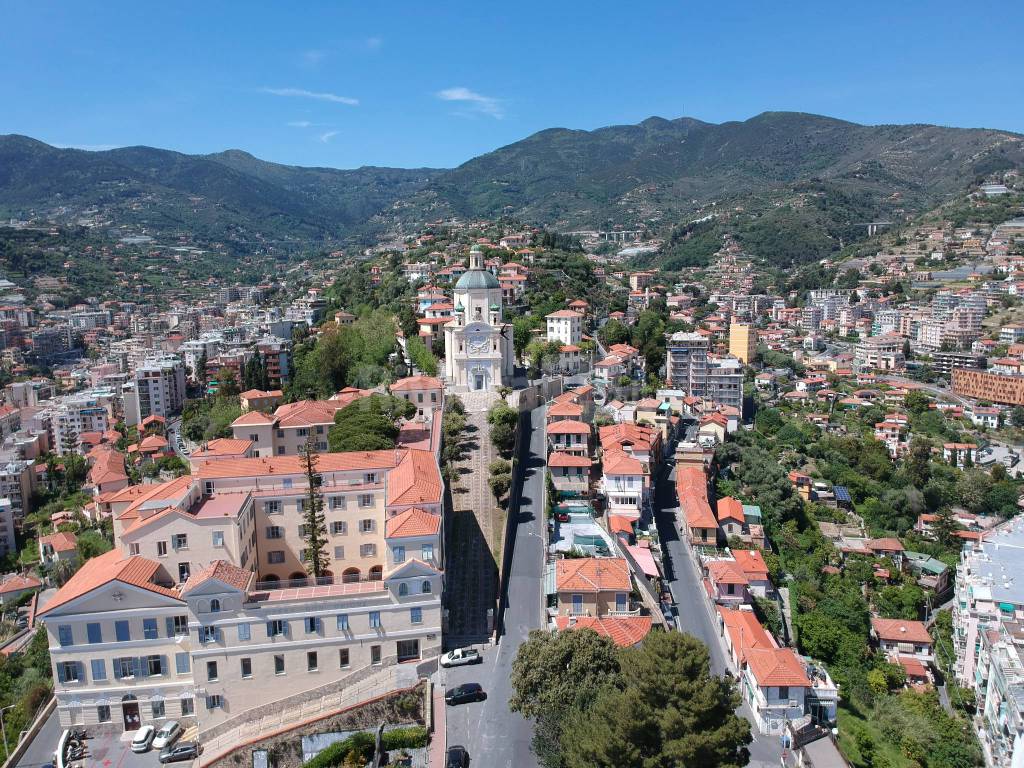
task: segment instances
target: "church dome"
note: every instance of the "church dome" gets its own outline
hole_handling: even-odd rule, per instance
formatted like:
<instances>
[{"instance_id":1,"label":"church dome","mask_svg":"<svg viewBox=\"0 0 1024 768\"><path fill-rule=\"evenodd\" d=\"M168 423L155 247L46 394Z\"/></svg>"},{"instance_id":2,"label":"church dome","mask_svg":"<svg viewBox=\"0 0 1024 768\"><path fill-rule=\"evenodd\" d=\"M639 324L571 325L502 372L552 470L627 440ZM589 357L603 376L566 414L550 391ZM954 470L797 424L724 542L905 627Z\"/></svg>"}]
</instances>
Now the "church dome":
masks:
<instances>
[{"instance_id":1,"label":"church dome","mask_svg":"<svg viewBox=\"0 0 1024 768\"><path fill-rule=\"evenodd\" d=\"M472 269L465 272L458 280L455 286L455 290L490 289L496 289L500 288L498 280L491 272L481 269Z\"/></svg>"}]
</instances>

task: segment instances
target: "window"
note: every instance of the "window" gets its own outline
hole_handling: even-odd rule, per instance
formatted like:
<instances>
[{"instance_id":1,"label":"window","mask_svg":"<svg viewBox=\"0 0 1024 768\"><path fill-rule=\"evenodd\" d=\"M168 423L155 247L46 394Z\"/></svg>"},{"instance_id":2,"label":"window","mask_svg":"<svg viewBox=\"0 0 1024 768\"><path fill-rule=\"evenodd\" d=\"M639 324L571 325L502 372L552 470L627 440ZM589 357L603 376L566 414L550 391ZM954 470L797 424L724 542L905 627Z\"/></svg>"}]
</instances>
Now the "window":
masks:
<instances>
[{"instance_id":1,"label":"window","mask_svg":"<svg viewBox=\"0 0 1024 768\"><path fill-rule=\"evenodd\" d=\"M163 661L163 657L159 655L151 655L146 657L145 658L145 669L147 676L162 676L165 672Z\"/></svg>"},{"instance_id":2,"label":"window","mask_svg":"<svg viewBox=\"0 0 1024 768\"><path fill-rule=\"evenodd\" d=\"M138 556L140 553L140 547L138 543L131 543L128 545L129 555L132 556Z\"/></svg>"},{"instance_id":3,"label":"window","mask_svg":"<svg viewBox=\"0 0 1024 768\"><path fill-rule=\"evenodd\" d=\"M369 624L370 628L376 629L381 627L381 619L379 611L370 611L369 614Z\"/></svg>"},{"instance_id":4,"label":"window","mask_svg":"<svg viewBox=\"0 0 1024 768\"><path fill-rule=\"evenodd\" d=\"M284 431L283 429L278 429L276 430L277 436L278 438L282 438L285 436Z\"/></svg>"},{"instance_id":5,"label":"window","mask_svg":"<svg viewBox=\"0 0 1024 768\"><path fill-rule=\"evenodd\" d=\"M616 593L616 611L624 612L628 610L628 595L625 593Z\"/></svg>"},{"instance_id":6,"label":"window","mask_svg":"<svg viewBox=\"0 0 1024 768\"><path fill-rule=\"evenodd\" d=\"M428 580L424 580L421 585L421 593L428 594L432 592L432 583Z\"/></svg>"},{"instance_id":7,"label":"window","mask_svg":"<svg viewBox=\"0 0 1024 768\"><path fill-rule=\"evenodd\" d=\"M238 632L238 639L241 641L247 641L251 639L251 631L249 623L238 624L237 630Z\"/></svg>"},{"instance_id":8,"label":"window","mask_svg":"<svg viewBox=\"0 0 1024 768\"><path fill-rule=\"evenodd\" d=\"M324 426L322 425L317 425L316 428L316 434L320 435L324 434Z\"/></svg>"},{"instance_id":9,"label":"window","mask_svg":"<svg viewBox=\"0 0 1024 768\"><path fill-rule=\"evenodd\" d=\"M410 619L412 624L422 624L422 608L418 607L414 607L410 609Z\"/></svg>"},{"instance_id":10,"label":"window","mask_svg":"<svg viewBox=\"0 0 1024 768\"><path fill-rule=\"evenodd\" d=\"M397 659L399 663L418 659L420 655L419 648L419 640L408 640L398 641L396 644Z\"/></svg>"},{"instance_id":11,"label":"window","mask_svg":"<svg viewBox=\"0 0 1024 768\"><path fill-rule=\"evenodd\" d=\"M286 625L286 621L278 619L279 620L272 620L267 622L267 633L268 637L282 636L287 634Z\"/></svg>"},{"instance_id":12,"label":"window","mask_svg":"<svg viewBox=\"0 0 1024 768\"><path fill-rule=\"evenodd\" d=\"M779 686L779 700L789 700L789 686Z\"/></svg>"},{"instance_id":13,"label":"window","mask_svg":"<svg viewBox=\"0 0 1024 768\"><path fill-rule=\"evenodd\" d=\"M188 616L175 616L168 619L168 635L175 637L188 635Z\"/></svg>"},{"instance_id":14,"label":"window","mask_svg":"<svg viewBox=\"0 0 1024 768\"><path fill-rule=\"evenodd\" d=\"M381 665L381 645L371 645L371 664L376 665Z\"/></svg>"},{"instance_id":15,"label":"window","mask_svg":"<svg viewBox=\"0 0 1024 768\"><path fill-rule=\"evenodd\" d=\"M174 534L172 537L172 547L176 550L188 549L187 534Z\"/></svg>"},{"instance_id":16,"label":"window","mask_svg":"<svg viewBox=\"0 0 1024 768\"><path fill-rule=\"evenodd\" d=\"M89 623L86 625L87 629L87 639L90 644L102 643L102 633L101 624L97 623Z\"/></svg>"},{"instance_id":17,"label":"window","mask_svg":"<svg viewBox=\"0 0 1024 768\"><path fill-rule=\"evenodd\" d=\"M179 582L183 583L187 581L190 575L190 564L187 562L183 562L178 564L179 577Z\"/></svg>"},{"instance_id":18,"label":"window","mask_svg":"<svg viewBox=\"0 0 1024 768\"><path fill-rule=\"evenodd\" d=\"M306 562L307 558L309 554L309 550L307 548L303 548L299 550L298 557L301 562Z\"/></svg>"},{"instance_id":19,"label":"window","mask_svg":"<svg viewBox=\"0 0 1024 768\"><path fill-rule=\"evenodd\" d=\"M298 437L307 437L309 434L309 428L298 428L296 431Z\"/></svg>"},{"instance_id":20,"label":"window","mask_svg":"<svg viewBox=\"0 0 1024 768\"><path fill-rule=\"evenodd\" d=\"M259 435L257 434L250 434L249 439L251 442L255 443L259 443Z\"/></svg>"},{"instance_id":21,"label":"window","mask_svg":"<svg viewBox=\"0 0 1024 768\"><path fill-rule=\"evenodd\" d=\"M165 717L165 704L163 700L151 701L151 708L152 716L154 719Z\"/></svg>"},{"instance_id":22,"label":"window","mask_svg":"<svg viewBox=\"0 0 1024 768\"><path fill-rule=\"evenodd\" d=\"M277 448L277 454L280 455L285 455L285 450L286 452L285 446L281 445L280 444Z\"/></svg>"},{"instance_id":23,"label":"window","mask_svg":"<svg viewBox=\"0 0 1024 768\"><path fill-rule=\"evenodd\" d=\"M306 617L304 622L305 624L305 629L306 633L318 633L320 629L320 621L318 617Z\"/></svg>"},{"instance_id":24,"label":"window","mask_svg":"<svg viewBox=\"0 0 1024 768\"><path fill-rule=\"evenodd\" d=\"M285 673L285 659L284 655L274 655L274 671L276 675L280 675Z\"/></svg>"},{"instance_id":25,"label":"window","mask_svg":"<svg viewBox=\"0 0 1024 768\"><path fill-rule=\"evenodd\" d=\"M214 547L224 547L224 531L214 531L212 534L212 543Z\"/></svg>"},{"instance_id":26,"label":"window","mask_svg":"<svg viewBox=\"0 0 1024 768\"><path fill-rule=\"evenodd\" d=\"M58 625L58 637L60 646L65 647L73 644L73 634L71 626L67 625Z\"/></svg>"},{"instance_id":27,"label":"window","mask_svg":"<svg viewBox=\"0 0 1024 768\"><path fill-rule=\"evenodd\" d=\"M375 521L372 519L363 519L359 521L359 527L360 533L368 533L372 532L375 528Z\"/></svg>"},{"instance_id":28,"label":"window","mask_svg":"<svg viewBox=\"0 0 1024 768\"><path fill-rule=\"evenodd\" d=\"M296 499L296 509L298 513L303 513L305 510L305 506L306 500L302 498L298 498L300 499ZM303 533L299 535L304 535Z\"/></svg>"},{"instance_id":29,"label":"window","mask_svg":"<svg viewBox=\"0 0 1024 768\"><path fill-rule=\"evenodd\" d=\"M161 540L157 542L157 555L160 557L166 556L168 550L166 541Z\"/></svg>"},{"instance_id":30,"label":"window","mask_svg":"<svg viewBox=\"0 0 1024 768\"><path fill-rule=\"evenodd\" d=\"M409 588L407 583L403 582L399 584L399 589L398 593L400 597L408 596L409 592Z\"/></svg>"},{"instance_id":31,"label":"window","mask_svg":"<svg viewBox=\"0 0 1024 768\"><path fill-rule=\"evenodd\" d=\"M314 672L318 670L318 655L316 651L307 652L307 671Z\"/></svg>"},{"instance_id":32,"label":"window","mask_svg":"<svg viewBox=\"0 0 1024 768\"><path fill-rule=\"evenodd\" d=\"M377 473L364 473L364 482L368 484L372 484L377 482Z\"/></svg>"},{"instance_id":33,"label":"window","mask_svg":"<svg viewBox=\"0 0 1024 768\"><path fill-rule=\"evenodd\" d=\"M405 547L400 545L392 546L392 553L395 564L404 562L405 558Z\"/></svg>"},{"instance_id":34,"label":"window","mask_svg":"<svg viewBox=\"0 0 1024 768\"><path fill-rule=\"evenodd\" d=\"M58 677L58 681L66 683L80 682L79 667L78 662L61 662L57 665Z\"/></svg>"},{"instance_id":35,"label":"window","mask_svg":"<svg viewBox=\"0 0 1024 768\"><path fill-rule=\"evenodd\" d=\"M208 479L204 484L204 491L205 495L212 495L214 491L214 482Z\"/></svg>"},{"instance_id":36,"label":"window","mask_svg":"<svg viewBox=\"0 0 1024 768\"><path fill-rule=\"evenodd\" d=\"M361 508L365 508L372 507L374 503L374 498L373 494L360 494L358 498L358 506Z\"/></svg>"},{"instance_id":37,"label":"window","mask_svg":"<svg viewBox=\"0 0 1024 768\"><path fill-rule=\"evenodd\" d=\"M206 696L206 706L208 710L222 708L223 704L223 700L222 696L218 694Z\"/></svg>"},{"instance_id":38,"label":"window","mask_svg":"<svg viewBox=\"0 0 1024 768\"><path fill-rule=\"evenodd\" d=\"M278 500L274 500L272 501L264 501L264 510L265 514L281 514L281 502Z\"/></svg>"},{"instance_id":39,"label":"window","mask_svg":"<svg viewBox=\"0 0 1024 768\"><path fill-rule=\"evenodd\" d=\"M124 620L115 621L115 637L118 642L127 642L131 640L130 626L128 621Z\"/></svg>"},{"instance_id":40,"label":"window","mask_svg":"<svg viewBox=\"0 0 1024 768\"><path fill-rule=\"evenodd\" d=\"M221 611L221 604L219 599L213 597L210 604L210 612L217 613Z\"/></svg>"},{"instance_id":41,"label":"window","mask_svg":"<svg viewBox=\"0 0 1024 768\"><path fill-rule=\"evenodd\" d=\"M433 544L423 544L421 548L421 557L424 561L430 563L433 559Z\"/></svg>"},{"instance_id":42,"label":"window","mask_svg":"<svg viewBox=\"0 0 1024 768\"><path fill-rule=\"evenodd\" d=\"M331 534L336 535L347 535L347 523L343 521L332 521L330 525L330 530Z\"/></svg>"},{"instance_id":43,"label":"window","mask_svg":"<svg viewBox=\"0 0 1024 768\"><path fill-rule=\"evenodd\" d=\"M94 659L90 662L92 681L101 681L106 680L106 673L105 660L101 659Z\"/></svg>"},{"instance_id":44,"label":"window","mask_svg":"<svg viewBox=\"0 0 1024 768\"><path fill-rule=\"evenodd\" d=\"M301 538L307 538L309 529L307 525L303 524L298 526L298 536Z\"/></svg>"},{"instance_id":45,"label":"window","mask_svg":"<svg viewBox=\"0 0 1024 768\"><path fill-rule=\"evenodd\" d=\"M345 550L344 546L334 546L334 559L339 560L345 560Z\"/></svg>"},{"instance_id":46,"label":"window","mask_svg":"<svg viewBox=\"0 0 1024 768\"><path fill-rule=\"evenodd\" d=\"M99 723L111 722L111 711L109 705L97 705L97 717Z\"/></svg>"},{"instance_id":47,"label":"window","mask_svg":"<svg viewBox=\"0 0 1024 768\"><path fill-rule=\"evenodd\" d=\"M349 649L343 648L339 650L339 664L340 668L344 669L350 667L350 658Z\"/></svg>"},{"instance_id":48,"label":"window","mask_svg":"<svg viewBox=\"0 0 1024 768\"><path fill-rule=\"evenodd\" d=\"M241 676L244 680L252 677L252 663L251 658L243 658L240 660L241 670Z\"/></svg>"},{"instance_id":49,"label":"window","mask_svg":"<svg viewBox=\"0 0 1024 768\"><path fill-rule=\"evenodd\" d=\"M331 496L330 499L330 509L345 509L347 505L346 502L346 497L342 496Z\"/></svg>"},{"instance_id":50,"label":"window","mask_svg":"<svg viewBox=\"0 0 1024 768\"><path fill-rule=\"evenodd\" d=\"M217 628L213 626L201 626L199 629L199 642L204 644L218 641L218 635Z\"/></svg>"},{"instance_id":51,"label":"window","mask_svg":"<svg viewBox=\"0 0 1024 768\"><path fill-rule=\"evenodd\" d=\"M337 630L345 632L349 631L349 619L348 615L344 614L337 615Z\"/></svg>"},{"instance_id":52,"label":"window","mask_svg":"<svg viewBox=\"0 0 1024 768\"><path fill-rule=\"evenodd\" d=\"M207 673L207 681L218 681L218 666L216 661L207 661L206 665Z\"/></svg>"},{"instance_id":53,"label":"window","mask_svg":"<svg viewBox=\"0 0 1024 768\"><path fill-rule=\"evenodd\" d=\"M267 555L268 563L271 564L279 564L284 563L285 559L285 555L284 551L276 550L278 551L268 551Z\"/></svg>"},{"instance_id":54,"label":"window","mask_svg":"<svg viewBox=\"0 0 1024 768\"><path fill-rule=\"evenodd\" d=\"M572 614L578 615L582 613L583 609L583 596L580 594L572 594Z\"/></svg>"},{"instance_id":55,"label":"window","mask_svg":"<svg viewBox=\"0 0 1024 768\"><path fill-rule=\"evenodd\" d=\"M113 659L114 676L117 679L131 678L135 677L135 672L137 660L130 657L122 657Z\"/></svg>"},{"instance_id":56,"label":"window","mask_svg":"<svg viewBox=\"0 0 1024 768\"><path fill-rule=\"evenodd\" d=\"M279 526L268 526L266 529L266 539L279 539L283 537L284 533L284 529Z\"/></svg>"},{"instance_id":57,"label":"window","mask_svg":"<svg viewBox=\"0 0 1024 768\"><path fill-rule=\"evenodd\" d=\"M145 639L157 639L158 635L157 620L154 618L148 618L143 620L143 634Z\"/></svg>"},{"instance_id":58,"label":"window","mask_svg":"<svg viewBox=\"0 0 1024 768\"><path fill-rule=\"evenodd\" d=\"M371 543L360 545L360 557L372 557L376 556L376 544Z\"/></svg>"},{"instance_id":59,"label":"window","mask_svg":"<svg viewBox=\"0 0 1024 768\"><path fill-rule=\"evenodd\" d=\"M187 652L180 652L175 654L176 672L178 674L187 674L190 670L190 654Z\"/></svg>"},{"instance_id":60,"label":"window","mask_svg":"<svg viewBox=\"0 0 1024 768\"><path fill-rule=\"evenodd\" d=\"M184 716L188 716L194 714L194 699L190 697L184 697L180 699L181 709L181 714Z\"/></svg>"}]
</instances>

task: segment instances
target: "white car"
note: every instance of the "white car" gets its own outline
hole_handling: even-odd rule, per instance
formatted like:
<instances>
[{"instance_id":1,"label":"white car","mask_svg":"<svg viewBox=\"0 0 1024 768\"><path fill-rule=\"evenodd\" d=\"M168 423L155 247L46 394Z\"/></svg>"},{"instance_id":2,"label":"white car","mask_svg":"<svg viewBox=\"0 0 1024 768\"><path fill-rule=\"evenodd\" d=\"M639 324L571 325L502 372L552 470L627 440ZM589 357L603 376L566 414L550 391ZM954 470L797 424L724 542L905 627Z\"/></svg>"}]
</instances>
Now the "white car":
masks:
<instances>
[{"instance_id":1,"label":"white car","mask_svg":"<svg viewBox=\"0 0 1024 768\"><path fill-rule=\"evenodd\" d=\"M182 734L183 730L180 724L176 721L171 720L165 723L157 732L152 742L153 749L161 749L174 743Z\"/></svg>"},{"instance_id":2,"label":"white car","mask_svg":"<svg viewBox=\"0 0 1024 768\"><path fill-rule=\"evenodd\" d=\"M445 668L473 664L483 662L483 658L480 652L473 648L464 648L460 649L456 649L446 654L442 655L439 662L441 666Z\"/></svg>"},{"instance_id":3,"label":"white car","mask_svg":"<svg viewBox=\"0 0 1024 768\"><path fill-rule=\"evenodd\" d=\"M131 743L131 750L135 753L145 753L150 749L155 735L155 728L151 725L147 724L139 728L136 732Z\"/></svg>"}]
</instances>

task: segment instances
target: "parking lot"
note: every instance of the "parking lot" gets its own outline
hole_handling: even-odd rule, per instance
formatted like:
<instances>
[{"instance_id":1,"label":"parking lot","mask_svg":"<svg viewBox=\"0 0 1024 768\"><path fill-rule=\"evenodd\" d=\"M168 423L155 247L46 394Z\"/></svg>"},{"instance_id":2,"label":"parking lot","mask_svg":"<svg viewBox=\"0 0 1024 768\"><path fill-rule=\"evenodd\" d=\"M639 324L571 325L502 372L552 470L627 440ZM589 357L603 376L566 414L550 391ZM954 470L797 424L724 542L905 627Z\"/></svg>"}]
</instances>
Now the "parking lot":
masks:
<instances>
[{"instance_id":1,"label":"parking lot","mask_svg":"<svg viewBox=\"0 0 1024 768\"><path fill-rule=\"evenodd\" d=\"M131 735L123 732L90 730L86 742L88 756L83 760L70 762L69 765L84 768L159 768L158 750L151 749L147 753L136 754L131 751ZM61 732L54 715L35 738L23 758L18 762L18 768L41 768L53 759L53 753L57 746ZM169 764L183 768L191 768L196 761Z\"/></svg>"}]
</instances>

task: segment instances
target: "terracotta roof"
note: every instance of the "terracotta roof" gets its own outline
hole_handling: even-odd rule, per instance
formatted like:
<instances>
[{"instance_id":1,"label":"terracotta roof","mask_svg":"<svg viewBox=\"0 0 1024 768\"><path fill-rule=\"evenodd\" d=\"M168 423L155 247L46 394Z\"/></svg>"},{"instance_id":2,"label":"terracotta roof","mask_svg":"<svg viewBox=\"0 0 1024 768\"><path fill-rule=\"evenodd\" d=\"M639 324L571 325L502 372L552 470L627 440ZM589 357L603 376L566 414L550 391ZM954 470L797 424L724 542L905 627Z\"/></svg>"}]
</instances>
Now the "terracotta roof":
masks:
<instances>
[{"instance_id":1,"label":"terracotta roof","mask_svg":"<svg viewBox=\"0 0 1024 768\"><path fill-rule=\"evenodd\" d=\"M602 461L604 474L631 475L640 475L647 474L643 463L637 459L620 450L614 450L604 454Z\"/></svg>"},{"instance_id":2,"label":"terracotta roof","mask_svg":"<svg viewBox=\"0 0 1024 768\"><path fill-rule=\"evenodd\" d=\"M607 451L615 447L629 444L649 449L658 441L660 435L655 428L631 423L625 423L599 427L599 433L600 445Z\"/></svg>"},{"instance_id":3,"label":"terracotta roof","mask_svg":"<svg viewBox=\"0 0 1024 768\"><path fill-rule=\"evenodd\" d=\"M231 426L244 426L268 424L272 424L275 419L271 416L260 411L249 411L233 421Z\"/></svg>"},{"instance_id":4,"label":"terracotta roof","mask_svg":"<svg viewBox=\"0 0 1024 768\"><path fill-rule=\"evenodd\" d=\"M69 581L53 596L39 615L41 616L102 586L115 581L128 585L139 587L160 595L180 600L177 590L157 585L152 580L162 566L158 563L139 556L124 558L118 550L114 549L102 555L87 560Z\"/></svg>"},{"instance_id":5,"label":"terracotta roof","mask_svg":"<svg viewBox=\"0 0 1024 768\"><path fill-rule=\"evenodd\" d=\"M96 450L93 454L95 461L88 474L88 482L93 485L97 485L129 479L125 469L125 458L123 454L111 448Z\"/></svg>"},{"instance_id":6,"label":"terracotta roof","mask_svg":"<svg viewBox=\"0 0 1024 768\"><path fill-rule=\"evenodd\" d=\"M608 516L610 532L617 533L624 533L631 534L634 532L632 519L621 515L612 514Z\"/></svg>"},{"instance_id":7,"label":"terracotta roof","mask_svg":"<svg viewBox=\"0 0 1024 768\"><path fill-rule=\"evenodd\" d=\"M747 649L771 649L777 647L752 611L739 610L718 606L718 610L730 639L733 650L738 659L743 663Z\"/></svg>"},{"instance_id":8,"label":"terracotta roof","mask_svg":"<svg viewBox=\"0 0 1024 768\"><path fill-rule=\"evenodd\" d=\"M769 575L769 570L764 560L761 552L757 550L735 550L732 552L734 560L749 579L755 579L760 580L767 579Z\"/></svg>"},{"instance_id":9,"label":"terracotta roof","mask_svg":"<svg viewBox=\"0 0 1024 768\"><path fill-rule=\"evenodd\" d=\"M731 497L723 497L717 501L717 519L720 521L731 519L736 520L742 523L745 519L743 514L742 503L736 499Z\"/></svg>"},{"instance_id":10,"label":"terracotta roof","mask_svg":"<svg viewBox=\"0 0 1024 768\"><path fill-rule=\"evenodd\" d=\"M161 424L166 423L166 419L162 416L155 414L151 414L143 419L141 423L143 427L145 427L152 423L159 423Z\"/></svg>"},{"instance_id":11,"label":"terracotta roof","mask_svg":"<svg viewBox=\"0 0 1024 768\"><path fill-rule=\"evenodd\" d=\"M427 376L413 376L400 379L393 383L390 387L390 391L394 392L427 389L443 389L443 384L439 378Z\"/></svg>"},{"instance_id":12,"label":"terracotta roof","mask_svg":"<svg viewBox=\"0 0 1024 768\"><path fill-rule=\"evenodd\" d=\"M591 459L586 456L581 456L564 451L553 451L548 457L547 463L549 467L590 467L592 463Z\"/></svg>"},{"instance_id":13,"label":"terracotta roof","mask_svg":"<svg viewBox=\"0 0 1024 768\"><path fill-rule=\"evenodd\" d=\"M582 315L572 310L564 309L547 314L544 318L558 318L583 319Z\"/></svg>"},{"instance_id":14,"label":"terracotta roof","mask_svg":"<svg viewBox=\"0 0 1024 768\"><path fill-rule=\"evenodd\" d=\"M436 460L432 452L428 451L408 449L388 477L386 505L391 506L396 505L435 504L441 501L443 486Z\"/></svg>"},{"instance_id":15,"label":"terracotta roof","mask_svg":"<svg viewBox=\"0 0 1024 768\"><path fill-rule=\"evenodd\" d=\"M226 477L255 477L293 475L302 475L305 471L301 456L275 456L234 459L206 462L197 468L196 476L203 479ZM338 453L320 453L317 470L321 473L335 471L349 471L379 469L388 469L396 466L403 457L405 449L373 451L357 451Z\"/></svg>"},{"instance_id":16,"label":"terracotta roof","mask_svg":"<svg viewBox=\"0 0 1024 768\"><path fill-rule=\"evenodd\" d=\"M601 636L609 638L617 645L621 647L627 647L637 645L649 634L653 625L651 616L611 616L599 617L583 616L574 618L567 616L560 616L555 619L558 630L589 629Z\"/></svg>"},{"instance_id":17,"label":"terracotta roof","mask_svg":"<svg viewBox=\"0 0 1024 768\"><path fill-rule=\"evenodd\" d=\"M4 594L42 587L41 583L38 579L30 575L12 574L4 578L0 585L0 594Z\"/></svg>"},{"instance_id":18,"label":"terracotta roof","mask_svg":"<svg viewBox=\"0 0 1024 768\"><path fill-rule=\"evenodd\" d=\"M548 434L590 434L590 426L582 421L570 419L563 419L548 426L547 430Z\"/></svg>"},{"instance_id":19,"label":"terracotta roof","mask_svg":"<svg viewBox=\"0 0 1024 768\"><path fill-rule=\"evenodd\" d=\"M168 446L168 441L160 435L149 435L143 439L139 445L139 452L158 451Z\"/></svg>"},{"instance_id":20,"label":"terracotta roof","mask_svg":"<svg viewBox=\"0 0 1024 768\"><path fill-rule=\"evenodd\" d=\"M788 686L793 687L810 687L811 683L802 664L790 648L775 648L771 649L749 648L745 654L747 664L759 686L766 687Z\"/></svg>"},{"instance_id":21,"label":"terracotta roof","mask_svg":"<svg viewBox=\"0 0 1024 768\"><path fill-rule=\"evenodd\" d=\"M130 520L138 517L138 509L144 504L154 501L167 501L169 506L173 500L179 499L188 492L194 479L191 475L184 475L168 482L150 485L134 486L124 489L111 501L131 500L131 504L117 516L119 520ZM140 494L134 489L144 489Z\"/></svg>"},{"instance_id":22,"label":"terracotta roof","mask_svg":"<svg viewBox=\"0 0 1024 768\"><path fill-rule=\"evenodd\" d=\"M414 507L386 520L385 538L393 538L414 537L435 535L439 533L441 521L440 516L427 512L420 508Z\"/></svg>"},{"instance_id":23,"label":"terracotta roof","mask_svg":"<svg viewBox=\"0 0 1024 768\"><path fill-rule=\"evenodd\" d=\"M324 400L320 401L304 400L298 402L281 405L275 411L274 415L279 427L301 427L316 424L333 424L336 413L348 404L338 400Z\"/></svg>"},{"instance_id":24,"label":"terracotta roof","mask_svg":"<svg viewBox=\"0 0 1024 768\"><path fill-rule=\"evenodd\" d=\"M630 591L631 585L629 567L625 560L620 558L570 558L556 561L556 587L558 591L595 593L601 591Z\"/></svg>"},{"instance_id":25,"label":"terracotta roof","mask_svg":"<svg viewBox=\"0 0 1024 768\"><path fill-rule=\"evenodd\" d=\"M901 552L905 549L897 538L891 538L869 539L866 545L873 551L894 551Z\"/></svg>"},{"instance_id":26,"label":"terracotta roof","mask_svg":"<svg viewBox=\"0 0 1024 768\"><path fill-rule=\"evenodd\" d=\"M258 389L250 389L240 394L240 398L248 400L255 399L280 397L284 396L282 390L274 390L266 391Z\"/></svg>"},{"instance_id":27,"label":"terracotta roof","mask_svg":"<svg viewBox=\"0 0 1024 768\"><path fill-rule=\"evenodd\" d=\"M190 457L198 457L234 455L243 455L252 447L253 441L244 439L215 438L202 447L192 453Z\"/></svg>"},{"instance_id":28,"label":"terracotta roof","mask_svg":"<svg viewBox=\"0 0 1024 768\"><path fill-rule=\"evenodd\" d=\"M547 412L547 416L557 416L578 417L582 415L584 410L582 406L569 402L559 402L548 407Z\"/></svg>"},{"instance_id":29,"label":"terracotta roof","mask_svg":"<svg viewBox=\"0 0 1024 768\"><path fill-rule=\"evenodd\" d=\"M77 540L74 534L67 532L58 532L50 535L40 537L39 542L40 546L45 546L49 545L55 552L60 552L75 551L77 547Z\"/></svg>"},{"instance_id":30,"label":"terracotta roof","mask_svg":"<svg viewBox=\"0 0 1024 768\"><path fill-rule=\"evenodd\" d=\"M210 579L216 579L236 589L247 592L253 577L253 573L223 560L217 560L192 575L182 587L180 594L184 595Z\"/></svg>"},{"instance_id":31,"label":"terracotta roof","mask_svg":"<svg viewBox=\"0 0 1024 768\"><path fill-rule=\"evenodd\" d=\"M933 641L924 623L919 621L895 619L872 618L871 622L873 630L878 637L883 640L899 642L931 644Z\"/></svg>"},{"instance_id":32,"label":"terracotta roof","mask_svg":"<svg viewBox=\"0 0 1024 768\"><path fill-rule=\"evenodd\" d=\"M923 678L927 678L929 675L927 667L916 657L901 654L897 657L899 665L903 667L908 677Z\"/></svg>"},{"instance_id":33,"label":"terracotta roof","mask_svg":"<svg viewBox=\"0 0 1024 768\"><path fill-rule=\"evenodd\" d=\"M736 562L731 560L714 560L707 563L708 572L712 581L717 584L726 584L747 585L748 581L745 575Z\"/></svg>"}]
</instances>

